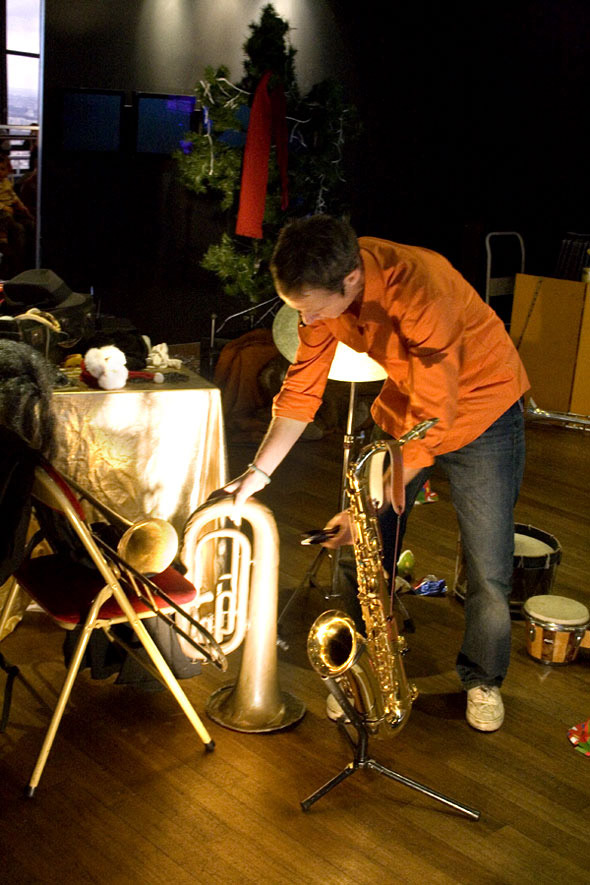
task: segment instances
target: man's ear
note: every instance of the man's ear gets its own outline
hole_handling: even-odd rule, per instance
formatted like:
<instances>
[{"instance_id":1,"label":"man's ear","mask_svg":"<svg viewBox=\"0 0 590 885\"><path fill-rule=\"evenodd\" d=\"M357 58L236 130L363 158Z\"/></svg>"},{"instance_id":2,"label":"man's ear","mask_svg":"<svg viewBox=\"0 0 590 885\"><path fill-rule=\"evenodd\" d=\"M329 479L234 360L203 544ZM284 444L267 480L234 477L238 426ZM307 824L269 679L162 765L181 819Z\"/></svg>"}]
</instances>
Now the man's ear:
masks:
<instances>
[{"instance_id":1,"label":"man's ear","mask_svg":"<svg viewBox=\"0 0 590 885\"><path fill-rule=\"evenodd\" d=\"M351 290L360 291L364 284L364 274L363 269L359 266L346 275L343 281L344 294L349 294Z\"/></svg>"}]
</instances>

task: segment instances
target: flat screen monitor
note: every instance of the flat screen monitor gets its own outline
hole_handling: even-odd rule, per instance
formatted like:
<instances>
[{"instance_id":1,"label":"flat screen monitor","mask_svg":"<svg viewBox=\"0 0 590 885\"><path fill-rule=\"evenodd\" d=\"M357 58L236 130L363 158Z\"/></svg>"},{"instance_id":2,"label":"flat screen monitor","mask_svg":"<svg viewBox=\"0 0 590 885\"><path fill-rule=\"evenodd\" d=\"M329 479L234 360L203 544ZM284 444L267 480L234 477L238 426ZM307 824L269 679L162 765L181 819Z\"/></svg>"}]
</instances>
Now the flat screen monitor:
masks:
<instances>
[{"instance_id":1,"label":"flat screen monitor","mask_svg":"<svg viewBox=\"0 0 590 885\"><path fill-rule=\"evenodd\" d=\"M170 154L179 147L184 134L191 129L191 121L195 106L195 96L136 93L134 99L136 126L136 150L141 153Z\"/></svg>"},{"instance_id":2,"label":"flat screen monitor","mask_svg":"<svg viewBox=\"0 0 590 885\"><path fill-rule=\"evenodd\" d=\"M67 151L82 151L115 152L121 149L121 129L124 100L124 91L84 89L64 89L62 96L62 148Z\"/></svg>"}]
</instances>

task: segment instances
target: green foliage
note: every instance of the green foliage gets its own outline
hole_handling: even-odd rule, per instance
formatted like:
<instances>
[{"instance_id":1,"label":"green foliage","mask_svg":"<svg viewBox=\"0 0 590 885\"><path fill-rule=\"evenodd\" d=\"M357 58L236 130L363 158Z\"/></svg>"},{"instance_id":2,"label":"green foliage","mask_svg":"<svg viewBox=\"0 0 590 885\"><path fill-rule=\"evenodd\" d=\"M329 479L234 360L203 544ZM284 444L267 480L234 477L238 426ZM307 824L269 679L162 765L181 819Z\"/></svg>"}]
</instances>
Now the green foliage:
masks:
<instances>
[{"instance_id":1,"label":"green foliage","mask_svg":"<svg viewBox=\"0 0 590 885\"><path fill-rule=\"evenodd\" d=\"M357 141L360 125L356 110L346 103L342 86L329 78L314 86L298 107L297 116L306 121L290 132L290 155L293 159L293 195L303 204L297 211L298 215L325 212L335 215L345 215L350 209L351 194L350 179L351 149ZM297 147L297 137L303 142Z\"/></svg>"},{"instance_id":2,"label":"green foliage","mask_svg":"<svg viewBox=\"0 0 590 885\"><path fill-rule=\"evenodd\" d=\"M243 239L237 240L224 233L219 244L209 247L202 261L203 267L218 274L224 293L230 296L245 296L254 304L269 297L273 290L269 269L269 263L274 243L270 240L253 240L245 243Z\"/></svg>"},{"instance_id":3,"label":"green foliage","mask_svg":"<svg viewBox=\"0 0 590 885\"><path fill-rule=\"evenodd\" d=\"M282 84L286 95L296 100L298 96L294 67L295 50L288 43L289 24L277 15L272 5L268 4L263 8L259 25L253 22L249 26L252 36L242 45L246 56L244 67L246 74L244 81L245 88L253 91L264 73L270 70ZM271 82L271 88L275 85Z\"/></svg>"},{"instance_id":4,"label":"green foliage","mask_svg":"<svg viewBox=\"0 0 590 885\"><path fill-rule=\"evenodd\" d=\"M225 210L232 207L240 179L242 152L229 144L220 141L218 136L225 131L243 132L245 138L245 128L240 122L239 109L247 106L249 96L246 92L232 85L229 79L229 70L224 65L216 70L211 67L206 68L204 79L200 82L196 90L197 102L201 108L206 108L211 124L211 131L207 132L206 127L199 133L188 133L183 144L183 150L175 153L181 182L188 188L199 194L206 193L209 189L221 192L221 208Z\"/></svg>"},{"instance_id":5,"label":"green foliage","mask_svg":"<svg viewBox=\"0 0 590 885\"><path fill-rule=\"evenodd\" d=\"M187 134L182 150L175 153L181 182L197 194L212 192L219 195L221 209L225 211L229 230L234 228L239 195L242 159L247 130L248 110L255 89L262 75L269 70L273 71L270 87L280 82L286 94L289 137L289 208L281 210L280 178L275 155L271 153L262 240L223 235L220 243L210 246L201 264L219 277L225 295L246 297L254 303L267 298L274 292L268 266L274 243L280 229L290 218L320 212L342 215L349 211L351 197L348 170L351 148L358 138L359 124L355 109L346 103L341 85L329 79L318 84L304 97L300 97L294 73L295 50L288 44L289 25L277 15L270 4L263 8L259 23L250 24L251 35L245 43L245 76L241 83L233 84L228 67L208 68L195 90L198 106L203 110L200 131Z\"/></svg>"}]
</instances>

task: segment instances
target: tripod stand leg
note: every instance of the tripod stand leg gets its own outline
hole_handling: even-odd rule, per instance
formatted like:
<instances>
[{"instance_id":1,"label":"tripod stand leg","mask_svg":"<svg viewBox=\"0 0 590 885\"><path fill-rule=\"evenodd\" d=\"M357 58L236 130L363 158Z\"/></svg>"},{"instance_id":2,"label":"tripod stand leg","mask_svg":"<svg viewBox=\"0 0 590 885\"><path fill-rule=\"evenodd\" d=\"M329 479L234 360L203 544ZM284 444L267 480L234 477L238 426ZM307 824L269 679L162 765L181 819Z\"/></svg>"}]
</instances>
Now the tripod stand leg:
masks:
<instances>
[{"instance_id":1,"label":"tripod stand leg","mask_svg":"<svg viewBox=\"0 0 590 885\"><path fill-rule=\"evenodd\" d=\"M325 795L332 789L355 772L357 770L357 766L351 761L343 770L306 799L300 803L303 810L305 811L309 810L310 806Z\"/></svg>"},{"instance_id":2,"label":"tripod stand leg","mask_svg":"<svg viewBox=\"0 0 590 885\"><path fill-rule=\"evenodd\" d=\"M369 759L364 762L365 767L372 769L394 780L420 792L442 803L459 811L474 820L479 820L480 816L480 812L453 800L433 790L428 787L389 769L372 759Z\"/></svg>"},{"instance_id":3,"label":"tripod stand leg","mask_svg":"<svg viewBox=\"0 0 590 885\"><path fill-rule=\"evenodd\" d=\"M319 585L315 583L315 579L321 565L325 557L329 555L327 548L321 547L303 578L299 584L293 591L280 613L277 620L277 628L279 631L287 613L300 594L310 588L319 589Z\"/></svg>"},{"instance_id":4,"label":"tripod stand leg","mask_svg":"<svg viewBox=\"0 0 590 885\"><path fill-rule=\"evenodd\" d=\"M359 769L369 768L385 776L422 793L460 812L473 820L479 820L480 815L479 811L456 801L422 784L404 776L384 766L368 756L368 749L369 733L365 722L354 706L352 706L337 682L329 677L324 679L344 710L350 718L351 724L357 734L356 742L343 722L339 722L339 729L344 735L354 751L354 759L345 769L301 803L302 810L307 811L311 805L323 796L339 783Z\"/></svg>"}]
</instances>

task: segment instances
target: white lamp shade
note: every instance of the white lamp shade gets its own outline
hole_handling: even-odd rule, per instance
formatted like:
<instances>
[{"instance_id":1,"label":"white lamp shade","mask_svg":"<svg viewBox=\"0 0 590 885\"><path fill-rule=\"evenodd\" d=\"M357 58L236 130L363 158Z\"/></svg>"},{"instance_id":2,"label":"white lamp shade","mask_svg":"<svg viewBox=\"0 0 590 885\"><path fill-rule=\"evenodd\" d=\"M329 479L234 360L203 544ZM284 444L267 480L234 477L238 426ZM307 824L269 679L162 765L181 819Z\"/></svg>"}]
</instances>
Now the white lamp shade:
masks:
<instances>
[{"instance_id":1,"label":"white lamp shade","mask_svg":"<svg viewBox=\"0 0 590 885\"><path fill-rule=\"evenodd\" d=\"M387 377L386 370L365 353L360 353L340 342L337 346L328 377L333 380L352 382L362 382L382 380ZM273 322L272 332L275 343L281 354L290 362L294 362L299 340L298 330L299 320L299 315L297 311L287 305L283 305L277 313Z\"/></svg>"}]
</instances>

